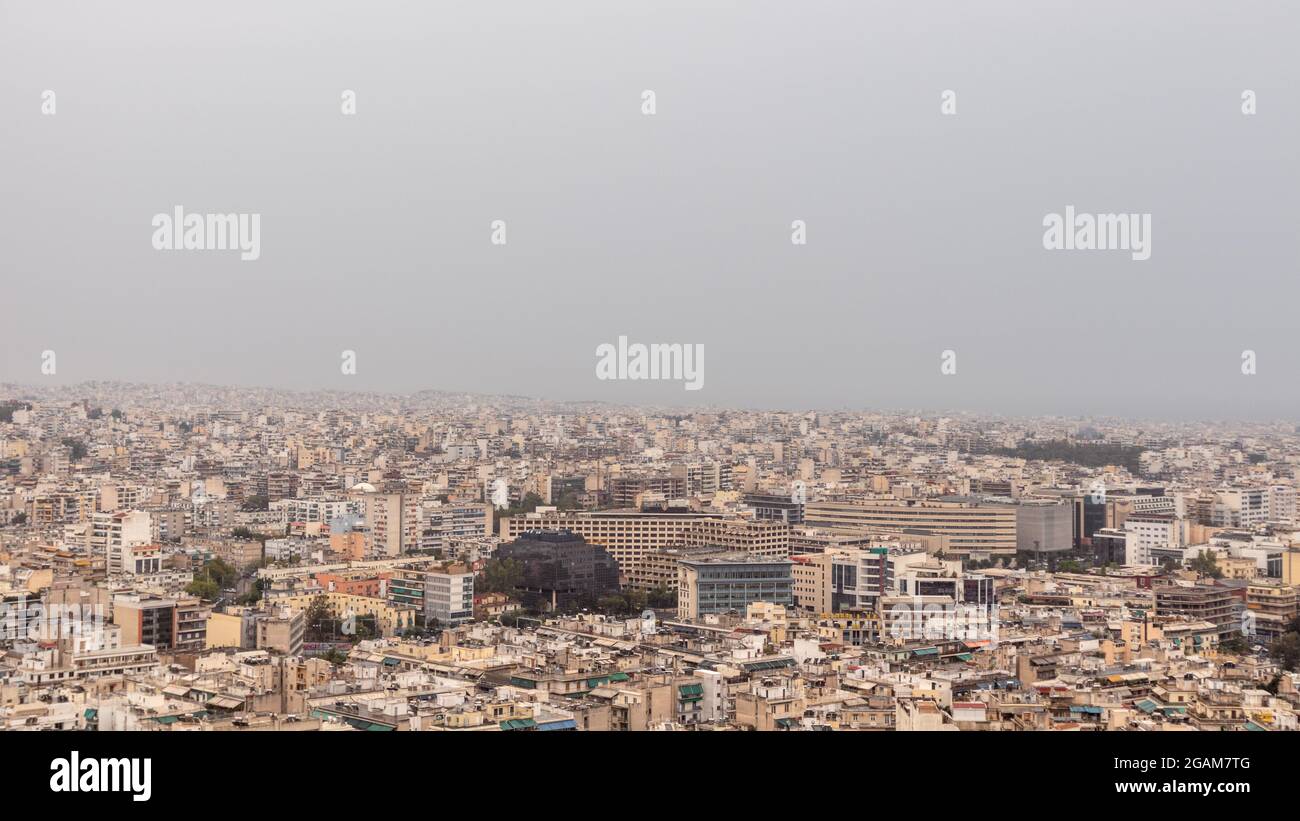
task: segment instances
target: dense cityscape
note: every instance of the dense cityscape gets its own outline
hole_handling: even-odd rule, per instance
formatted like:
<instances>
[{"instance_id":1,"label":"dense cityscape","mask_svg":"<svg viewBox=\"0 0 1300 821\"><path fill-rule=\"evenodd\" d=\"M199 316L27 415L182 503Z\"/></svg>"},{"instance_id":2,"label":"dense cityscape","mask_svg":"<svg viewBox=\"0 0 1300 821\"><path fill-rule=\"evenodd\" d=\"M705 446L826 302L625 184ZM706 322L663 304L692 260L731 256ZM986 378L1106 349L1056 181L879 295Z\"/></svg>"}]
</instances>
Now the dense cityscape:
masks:
<instances>
[{"instance_id":1,"label":"dense cityscape","mask_svg":"<svg viewBox=\"0 0 1300 821\"><path fill-rule=\"evenodd\" d=\"M1300 530L1295 499L1300 430L1294 423L985 417L957 413L641 408L435 392L401 395L86 382L54 387L0 385L0 727L9 730L633 731L637 730L1118 731L1296 729L1300 702Z\"/></svg>"}]
</instances>

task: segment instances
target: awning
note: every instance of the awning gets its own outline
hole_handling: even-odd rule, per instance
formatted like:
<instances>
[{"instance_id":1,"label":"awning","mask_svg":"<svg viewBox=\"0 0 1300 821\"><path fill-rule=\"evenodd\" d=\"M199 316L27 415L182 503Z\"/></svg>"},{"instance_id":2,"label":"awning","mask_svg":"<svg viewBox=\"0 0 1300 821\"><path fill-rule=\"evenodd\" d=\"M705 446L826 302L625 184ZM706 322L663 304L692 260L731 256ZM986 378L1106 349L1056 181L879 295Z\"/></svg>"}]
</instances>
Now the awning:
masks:
<instances>
[{"instance_id":1,"label":"awning","mask_svg":"<svg viewBox=\"0 0 1300 821\"><path fill-rule=\"evenodd\" d=\"M960 653L953 656L958 660L965 662L969 662L973 659L973 655L969 653Z\"/></svg>"},{"instance_id":2,"label":"awning","mask_svg":"<svg viewBox=\"0 0 1300 821\"><path fill-rule=\"evenodd\" d=\"M562 720L543 722L536 725L538 731L569 730L576 730L576 721L572 719L562 719Z\"/></svg>"},{"instance_id":3,"label":"awning","mask_svg":"<svg viewBox=\"0 0 1300 821\"><path fill-rule=\"evenodd\" d=\"M743 663L739 666L746 672L752 672L775 669L794 666L795 662L792 658L782 658Z\"/></svg>"},{"instance_id":4,"label":"awning","mask_svg":"<svg viewBox=\"0 0 1300 821\"><path fill-rule=\"evenodd\" d=\"M531 718L523 718L521 719L510 719L500 723L500 730L514 730L531 729L537 726L536 722Z\"/></svg>"}]
</instances>

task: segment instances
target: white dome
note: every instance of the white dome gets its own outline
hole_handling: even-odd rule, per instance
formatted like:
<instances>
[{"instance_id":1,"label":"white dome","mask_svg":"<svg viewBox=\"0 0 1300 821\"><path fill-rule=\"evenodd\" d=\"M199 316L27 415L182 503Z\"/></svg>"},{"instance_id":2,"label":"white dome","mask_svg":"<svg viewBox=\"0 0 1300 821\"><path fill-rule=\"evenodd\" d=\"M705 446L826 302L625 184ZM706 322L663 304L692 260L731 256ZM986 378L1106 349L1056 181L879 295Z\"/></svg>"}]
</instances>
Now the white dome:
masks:
<instances>
[{"instance_id":1,"label":"white dome","mask_svg":"<svg viewBox=\"0 0 1300 821\"><path fill-rule=\"evenodd\" d=\"M375 487L372 484L365 482L355 484L350 491L366 493L373 493L377 492Z\"/></svg>"}]
</instances>

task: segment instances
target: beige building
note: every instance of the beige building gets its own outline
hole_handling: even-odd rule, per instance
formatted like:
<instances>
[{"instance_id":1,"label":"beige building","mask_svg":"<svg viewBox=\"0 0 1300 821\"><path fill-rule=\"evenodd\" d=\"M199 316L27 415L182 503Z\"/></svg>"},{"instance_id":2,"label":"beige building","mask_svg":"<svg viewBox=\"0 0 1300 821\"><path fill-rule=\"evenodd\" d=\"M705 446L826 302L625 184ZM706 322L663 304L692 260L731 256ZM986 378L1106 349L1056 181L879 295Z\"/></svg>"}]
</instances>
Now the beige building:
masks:
<instances>
[{"instance_id":1,"label":"beige building","mask_svg":"<svg viewBox=\"0 0 1300 821\"><path fill-rule=\"evenodd\" d=\"M368 527L369 541L367 548L369 555L376 558L394 558L419 546L419 497L411 493L393 492L389 493L375 492L366 492L353 491L364 501L364 517Z\"/></svg>"},{"instance_id":2,"label":"beige building","mask_svg":"<svg viewBox=\"0 0 1300 821\"><path fill-rule=\"evenodd\" d=\"M302 654L306 616L304 611L285 607L274 613L261 616L256 623L256 648L293 656Z\"/></svg>"},{"instance_id":3,"label":"beige building","mask_svg":"<svg viewBox=\"0 0 1300 821\"><path fill-rule=\"evenodd\" d=\"M914 500L885 499L857 502L811 502L806 506L805 521L814 526L850 529L865 533L912 531L944 536L944 551L954 556L978 560L994 558L1013 558L1016 552L1016 508L1010 505L993 505L964 500Z\"/></svg>"},{"instance_id":4,"label":"beige building","mask_svg":"<svg viewBox=\"0 0 1300 821\"><path fill-rule=\"evenodd\" d=\"M350 617L362 617L373 618L381 635L385 637L392 636L398 631L415 627L420 613L415 607L391 604L382 599L333 591L273 597L269 603L273 606L285 606L305 612L319 595L324 598L330 618L343 621Z\"/></svg>"},{"instance_id":5,"label":"beige building","mask_svg":"<svg viewBox=\"0 0 1300 821\"><path fill-rule=\"evenodd\" d=\"M715 546L772 558L783 558L789 555L789 526L781 522L728 519L714 513L644 513L637 511L611 511L607 512L554 512L532 513L500 520L502 540L512 541L528 530L568 530L583 537L587 542L603 546L617 562L624 576L633 576L632 567L648 554L663 548L684 546L693 547Z\"/></svg>"},{"instance_id":6,"label":"beige building","mask_svg":"<svg viewBox=\"0 0 1300 821\"><path fill-rule=\"evenodd\" d=\"M791 573L793 584L792 590L795 608L806 613L817 614L830 613L832 609L831 598L831 574L832 556L828 553L810 553L791 557L793 562Z\"/></svg>"}]
</instances>

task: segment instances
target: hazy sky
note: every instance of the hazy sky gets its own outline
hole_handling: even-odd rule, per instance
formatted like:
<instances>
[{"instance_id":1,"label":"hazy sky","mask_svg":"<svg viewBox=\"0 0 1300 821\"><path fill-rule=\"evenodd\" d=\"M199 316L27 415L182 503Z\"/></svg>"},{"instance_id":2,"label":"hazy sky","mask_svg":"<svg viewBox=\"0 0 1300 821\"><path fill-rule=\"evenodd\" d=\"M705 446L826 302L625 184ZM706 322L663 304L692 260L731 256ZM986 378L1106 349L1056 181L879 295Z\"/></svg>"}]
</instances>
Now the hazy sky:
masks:
<instances>
[{"instance_id":1,"label":"hazy sky","mask_svg":"<svg viewBox=\"0 0 1300 821\"><path fill-rule=\"evenodd\" d=\"M404 391L429 388L615 401L777 407L923 407L1034 413L1300 417L1300 179L1300 4L1281 2L575 2L84 2L0 2L0 381L112 379ZM680 382L597 381L595 348L622 335L641 342L703 343L706 351L704 390L686 393ZM179 204L189 212L261 213L261 259L243 263L236 252L154 251L151 218ZM1042 218L1070 205L1083 212L1152 214L1152 258L1138 263L1123 251L1044 251ZM957 351L957 375L940 375L942 350ZM489 243L494 219L507 221L508 245ZM940 114L942 90L957 92L957 116ZM340 374L342 350L357 351L357 375ZM1257 351L1258 374L1241 375L1242 350ZM807 221L808 245L790 244L794 219ZM340 114L342 90L356 90L357 115ZM41 354L56 351L58 375L40 375ZM1242 115L1242 90L1256 92L1258 114ZM656 115L641 114L643 89L656 92ZM56 115L41 114L43 90L56 92Z\"/></svg>"}]
</instances>

